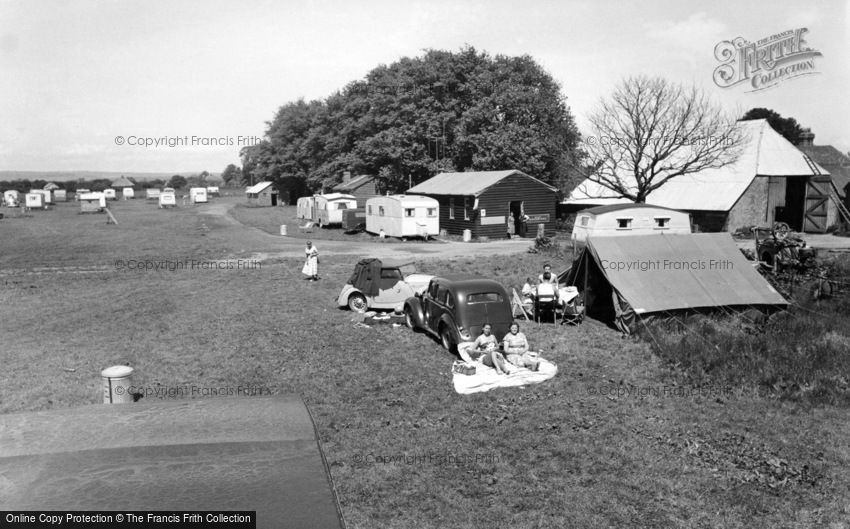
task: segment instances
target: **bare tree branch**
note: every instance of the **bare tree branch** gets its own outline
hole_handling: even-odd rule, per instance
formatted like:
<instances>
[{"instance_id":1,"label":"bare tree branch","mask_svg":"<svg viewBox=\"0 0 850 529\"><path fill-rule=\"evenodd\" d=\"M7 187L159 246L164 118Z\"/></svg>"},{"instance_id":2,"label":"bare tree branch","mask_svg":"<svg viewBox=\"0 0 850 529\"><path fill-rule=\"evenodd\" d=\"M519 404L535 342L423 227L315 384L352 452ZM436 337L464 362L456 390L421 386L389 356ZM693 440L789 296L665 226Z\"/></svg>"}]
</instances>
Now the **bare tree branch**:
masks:
<instances>
[{"instance_id":1,"label":"bare tree branch","mask_svg":"<svg viewBox=\"0 0 850 529\"><path fill-rule=\"evenodd\" d=\"M743 139L734 119L712 103L703 92L694 87L686 88L659 78L636 77L624 80L615 90L609 99L602 101L599 110L590 117L591 133L585 140L587 169L584 173L588 179L612 191L617 195L638 202L644 202L649 194L675 178L708 169L719 168L737 161L742 149Z\"/></svg>"}]
</instances>

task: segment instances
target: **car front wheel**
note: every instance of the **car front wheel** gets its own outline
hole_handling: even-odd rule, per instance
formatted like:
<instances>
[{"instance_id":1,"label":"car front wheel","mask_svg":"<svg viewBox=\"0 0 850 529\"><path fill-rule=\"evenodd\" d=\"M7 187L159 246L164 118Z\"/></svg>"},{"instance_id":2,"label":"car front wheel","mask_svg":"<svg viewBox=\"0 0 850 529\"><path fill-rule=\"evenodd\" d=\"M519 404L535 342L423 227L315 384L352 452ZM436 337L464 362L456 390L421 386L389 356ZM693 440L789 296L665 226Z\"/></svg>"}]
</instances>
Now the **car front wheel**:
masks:
<instances>
[{"instance_id":1,"label":"car front wheel","mask_svg":"<svg viewBox=\"0 0 850 529\"><path fill-rule=\"evenodd\" d=\"M362 313L366 312L367 308L367 303L365 298L362 294L356 293L351 295L348 299L348 305L351 310L355 312Z\"/></svg>"},{"instance_id":2,"label":"car front wheel","mask_svg":"<svg viewBox=\"0 0 850 529\"><path fill-rule=\"evenodd\" d=\"M407 327L413 330L417 329L413 313L413 309L407 305L404 309L405 320Z\"/></svg>"}]
</instances>

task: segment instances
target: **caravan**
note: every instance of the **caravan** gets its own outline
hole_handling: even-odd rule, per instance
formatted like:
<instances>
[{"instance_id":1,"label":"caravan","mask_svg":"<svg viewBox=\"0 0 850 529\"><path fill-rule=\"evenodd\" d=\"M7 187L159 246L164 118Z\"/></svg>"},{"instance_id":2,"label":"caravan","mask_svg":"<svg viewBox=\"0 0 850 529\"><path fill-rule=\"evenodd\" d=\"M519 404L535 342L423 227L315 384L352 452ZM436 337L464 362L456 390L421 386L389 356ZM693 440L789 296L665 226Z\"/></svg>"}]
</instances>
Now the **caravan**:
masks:
<instances>
[{"instance_id":1,"label":"caravan","mask_svg":"<svg viewBox=\"0 0 850 529\"><path fill-rule=\"evenodd\" d=\"M134 198L134 188L130 187L124 187L122 190L122 196L125 200Z\"/></svg>"},{"instance_id":2,"label":"caravan","mask_svg":"<svg viewBox=\"0 0 850 529\"><path fill-rule=\"evenodd\" d=\"M148 188L150 189L146 189L146 199L149 200L158 200L160 196L161 190L157 188Z\"/></svg>"},{"instance_id":3,"label":"caravan","mask_svg":"<svg viewBox=\"0 0 850 529\"><path fill-rule=\"evenodd\" d=\"M52 196L52 191L43 189L31 189L29 194L41 194L43 197L42 201L44 206L53 203Z\"/></svg>"},{"instance_id":4,"label":"caravan","mask_svg":"<svg viewBox=\"0 0 850 529\"><path fill-rule=\"evenodd\" d=\"M366 231L376 234L382 233L388 236L397 237L426 237L439 235L439 204L437 200L429 197L414 195L388 195L369 199L366 203Z\"/></svg>"},{"instance_id":5,"label":"caravan","mask_svg":"<svg viewBox=\"0 0 850 529\"><path fill-rule=\"evenodd\" d=\"M106 200L104 194L101 192L90 192L77 195L80 203L81 213L96 212L101 212L105 210L106 206Z\"/></svg>"},{"instance_id":6,"label":"caravan","mask_svg":"<svg viewBox=\"0 0 850 529\"><path fill-rule=\"evenodd\" d=\"M19 203L20 199L19 192L16 190L6 190L3 195L3 202L5 206L10 207L17 207Z\"/></svg>"},{"instance_id":7,"label":"caravan","mask_svg":"<svg viewBox=\"0 0 850 529\"><path fill-rule=\"evenodd\" d=\"M316 195L314 205L314 214L313 219L320 227L330 225L342 225L342 214L344 210L357 208L357 202L355 196L338 193L329 193L331 194Z\"/></svg>"},{"instance_id":8,"label":"caravan","mask_svg":"<svg viewBox=\"0 0 850 529\"><path fill-rule=\"evenodd\" d=\"M602 237L636 235L665 234L684 234L691 233L690 217L688 213L660 206L634 203L635 204L619 204L596 207L578 212L576 218L572 234L573 245L582 246L589 237Z\"/></svg>"},{"instance_id":9,"label":"caravan","mask_svg":"<svg viewBox=\"0 0 850 529\"><path fill-rule=\"evenodd\" d=\"M176 194L174 188L164 188L159 195L158 202L160 208L172 207L176 207Z\"/></svg>"},{"instance_id":10,"label":"caravan","mask_svg":"<svg viewBox=\"0 0 850 529\"><path fill-rule=\"evenodd\" d=\"M207 187L194 187L190 189L189 194L190 202L194 204L199 203L207 203Z\"/></svg>"},{"instance_id":11,"label":"caravan","mask_svg":"<svg viewBox=\"0 0 850 529\"><path fill-rule=\"evenodd\" d=\"M41 209L46 207L44 200L44 196L42 193L34 192L30 192L25 195L25 204L26 208L34 209Z\"/></svg>"},{"instance_id":12,"label":"caravan","mask_svg":"<svg viewBox=\"0 0 850 529\"><path fill-rule=\"evenodd\" d=\"M108 188L103 191L103 193L104 197L108 200L117 200L117 197L116 190L112 188Z\"/></svg>"},{"instance_id":13,"label":"caravan","mask_svg":"<svg viewBox=\"0 0 850 529\"><path fill-rule=\"evenodd\" d=\"M297 203L297 207L296 218L300 219L313 220L314 207L315 203L315 196L309 196L307 197L302 197L298 198Z\"/></svg>"}]
</instances>

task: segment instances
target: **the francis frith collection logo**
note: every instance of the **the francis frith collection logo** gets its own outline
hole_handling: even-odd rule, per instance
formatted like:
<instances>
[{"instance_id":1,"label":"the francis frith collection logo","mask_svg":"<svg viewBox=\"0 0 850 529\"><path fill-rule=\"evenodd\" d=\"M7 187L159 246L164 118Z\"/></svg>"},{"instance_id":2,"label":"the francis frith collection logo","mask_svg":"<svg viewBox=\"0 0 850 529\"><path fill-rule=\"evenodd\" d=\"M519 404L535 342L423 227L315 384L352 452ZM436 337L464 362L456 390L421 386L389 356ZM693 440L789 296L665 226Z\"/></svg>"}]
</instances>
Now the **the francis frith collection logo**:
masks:
<instances>
[{"instance_id":1,"label":"the francis frith collection logo","mask_svg":"<svg viewBox=\"0 0 850 529\"><path fill-rule=\"evenodd\" d=\"M727 88L748 82L752 89L746 91L757 91L773 87L782 82L804 75L819 73L815 69L815 58L822 56L821 52L809 47L804 38L808 28L800 28L782 32L753 42L748 41L741 36L729 41L722 41L715 46L714 53L716 59L722 63L715 68L713 76L715 84L722 88Z\"/></svg>"}]
</instances>

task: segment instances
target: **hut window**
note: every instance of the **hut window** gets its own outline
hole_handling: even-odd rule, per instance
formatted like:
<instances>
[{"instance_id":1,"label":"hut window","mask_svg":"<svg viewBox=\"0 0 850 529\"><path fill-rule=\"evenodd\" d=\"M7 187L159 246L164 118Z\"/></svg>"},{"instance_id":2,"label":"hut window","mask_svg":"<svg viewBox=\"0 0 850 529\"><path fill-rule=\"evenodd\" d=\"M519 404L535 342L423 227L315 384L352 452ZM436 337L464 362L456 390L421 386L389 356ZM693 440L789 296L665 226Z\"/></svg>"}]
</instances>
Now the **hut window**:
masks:
<instances>
[{"instance_id":1,"label":"hut window","mask_svg":"<svg viewBox=\"0 0 850 529\"><path fill-rule=\"evenodd\" d=\"M380 216L384 216L385 214L384 208L383 206L379 206L378 211L378 215Z\"/></svg>"},{"instance_id":2,"label":"hut window","mask_svg":"<svg viewBox=\"0 0 850 529\"><path fill-rule=\"evenodd\" d=\"M469 211L469 199L465 197L464 200L464 220L470 220Z\"/></svg>"},{"instance_id":3,"label":"hut window","mask_svg":"<svg viewBox=\"0 0 850 529\"><path fill-rule=\"evenodd\" d=\"M339 210L343 210L348 209L348 204L343 202L339 203L338 204L337 209Z\"/></svg>"},{"instance_id":4,"label":"hut window","mask_svg":"<svg viewBox=\"0 0 850 529\"><path fill-rule=\"evenodd\" d=\"M435 208L427 208L427 216L430 217L436 217L437 215L437 209Z\"/></svg>"},{"instance_id":5,"label":"hut window","mask_svg":"<svg viewBox=\"0 0 850 529\"><path fill-rule=\"evenodd\" d=\"M413 208L405 208L405 216L408 217L414 217L415 215L415 209Z\"/></svg>"},{"instance_id":6,"label":"hut window","mask_svg":"<svg viewBox=\"0 0 850 529\"><path fill-rule=\"evenodd\" d=\"M617 228L620 229L631 229L632 227L632 220L634 220L630 217L621 217L616 219L618 224Z\"/></svg>"},{"instance_id":7,"label":"hut window","mask_svg":"<svg viewBox=\"0 0 850 529\"><path fill-rule=\"evenodd\" d=\"M659 229L669 229L669 225L670 217L655 217L656 228Z\"/></svg>"},{"instance_id":8,"label":"hut window","mask_svg":"<svg viewBox=\"0 0 850 529\"><path fill-rule=\"evenodd\" d=\"M449 219L454 219L455 217L455 210L454 212L455 207L454 198L450 198L449 201Z\"/></svg>"}]
</instances>

